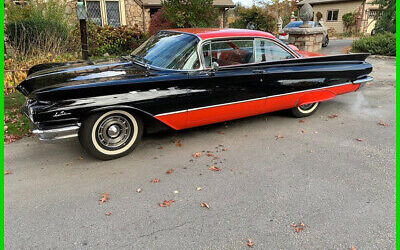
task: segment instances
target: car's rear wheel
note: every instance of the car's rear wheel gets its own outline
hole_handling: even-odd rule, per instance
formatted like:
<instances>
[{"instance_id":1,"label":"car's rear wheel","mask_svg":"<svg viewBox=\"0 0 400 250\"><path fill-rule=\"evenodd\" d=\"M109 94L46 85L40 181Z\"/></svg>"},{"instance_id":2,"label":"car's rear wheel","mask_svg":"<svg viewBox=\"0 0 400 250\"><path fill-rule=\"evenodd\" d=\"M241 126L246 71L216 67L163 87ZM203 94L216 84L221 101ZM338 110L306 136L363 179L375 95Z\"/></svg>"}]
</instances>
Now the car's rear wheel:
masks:
<instances>
[{"instance_id":1,"label":"car's rear wheel","mask_svg":"<svg viewBox=\"0 0 400 250\"><path fill-rule=\"evenodd\" d=\"M326 35L323 40L322 47L327 47L329 43L329 39L328 35Z\"/></svg>"},{"instance_id":2,"label":"car's rear wheel","mask_svg":"<svg viewBox=\"0 0 400 250\"><path fill-rule=\"evenodd\" d=\"M298 117L304 117L309 116L315 112L319 106L319 102L314 102L316 103L305 104L291 109L293 116Z\"/></svg>"},{"instance_id":3,"label":"car's rear wheel","mask_svg":"<svg viewBox=\"0 0 400 250\"><path fill-rule=\"evenodd\" d=\"M143 126L142 121L139 116L135 115L123 110L114 110L101 113L96 113L90 116L83 122L79 132L79 139L85 150L95 157L102 160L110 160L124 156L130 153L136 146L140 140L143 134Z\"/></svg>"}]
</instances>

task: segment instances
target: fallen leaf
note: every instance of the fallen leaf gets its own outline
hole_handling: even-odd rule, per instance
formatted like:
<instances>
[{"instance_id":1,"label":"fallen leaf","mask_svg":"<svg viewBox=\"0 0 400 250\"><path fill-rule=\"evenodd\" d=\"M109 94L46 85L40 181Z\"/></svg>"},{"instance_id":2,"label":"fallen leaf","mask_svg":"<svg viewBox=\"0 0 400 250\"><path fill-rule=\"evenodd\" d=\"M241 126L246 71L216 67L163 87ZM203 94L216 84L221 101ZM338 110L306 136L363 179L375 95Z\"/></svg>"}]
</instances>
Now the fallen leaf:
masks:
<instances>
[{"instance_id":1,"label":"fallen leaf","mask_svg":"<svg viewBox=\"0 0 400 250\"><path fill-rule=\"evenodd\" d=\"M159 179L155 179L151 180L152 183L156 183L160 182Z\"/></svg>"},{"instance_id":2,"label":"fallen leaf","mask_svg":"<svg viewBox=\"0 0 400 250\"><path fill-rule=\"evenodd\" d=\"M79 160L83 160L83 157L81 156L77 159Z\"/></svg>"},{"instance_id":3,"label":"fallen leaf","mask_svg":"<svg viewBox=\"0 0 400 250\"><path fill-rule=\"evenodd\" d=\"M137 193L141 193L142 189L140 188L139 187L136 191Z\"/></svg>"},{"instance_id":4,"label":"fallen leaf","mask_svg":"<svg viewBox=\"0 0 400 250\"><path fill-rule=\"evenodd\" d=\"M358 138L356 138L356 140L362 142L363 140L364 139Z\"/></svg>"},{"instance_id":5,"label":"fallen leaf","mask_svg":"<svg viewBox=\"0 0 400 250\"><path fill-rule=\"evenodd\" d=\"M227 151L227 148L223 148L220 150L224 151Z\"/></svg>"},{"instance_id":6,"label":"fallen leaf","mask_svg":"<svg viewBox=\"0 0 400 250\"><path fill-rule=\"evenodd\" d=\"M166 174L171 174L174 170L175 169L170 169L166 171Z\"/></svg>"},{"instance_id":7,"label":"fallen leaf","mask_svg":"<svg viewBox=\"0 0 400 250\"><path fill-rule=\"evenodd\" d=\"M219 168L212 165L213 166L210 166L209 170L214 171L219 171L223 170Z\"/></svg>"},{"instance_id":8,"label":"fallen leaf","mask_svg":"<svg viewBox=\"0 0 400 250\"><path fill-rule=\"evenodd\" d=\"M226 133L222 131L218 131L218 134L224 134Z\"/></svg>"},{"instance_id":9,"label":"fallen leaf","mask_svg":"<svg viewBox=\"0 0 400 250\"><path fill-rule=\"evenodd\" d=\"M103 197L99 200L100 202L100 204L104 204L103 203L108 201L109 199L109 194L108 193L104 193L100 195Z\"/></svg>"},{"instance_id":10,"label":"fallen leaf","mask_svg":"<svg viewBox=\"0 0 400 250\"><path fill-rule=\"evenodd\" d=\"M164 147L160 146L156 149L164 149L162 148Z\"/></svg>"},{"instance_id":11,"label":"fallen leaf","mask_svg":"<svg viewBox=\"0 0 400 250\"><path fill-rule=\"evenodd\" d=\"M389 124L385 123L382 121L381 120L378 124L378 125L383 126L389 126Z\"/></svg>"},{"instance_id":12,"label":"fallen leaf","mask_svg":"<svg viewBox=\"0 0 400 250\"><path fill-rule=\"evenodd\" d=\"M299 120L299 123L304 123L306 121L302 120Z\"/></svg>"},{"instance_id":13,"label":"fallen leaf","mask_svg":"<svg viewBox=\"0 0 400 250\"><path fill-rule=\"evenodd\" d=\"M279 134L276 136L276 140L278 139L285 138L280 134Z\"/></svg>"},{"instance_id":14,"label":"fallen leaf","mask_svg":"<svg viewBox=\"0 0 400 250\"><path fill-rule=\"evenodd\" d=\"M176 146L181 147L182 147L183 143L182 145L181 140L176 140L175 143Z\"/></svg>"},{"instance_id":15,"label":"fallen leaf","mask_svg":"<svg viewBox=\"0 0 400 250\"><path fill-rule=\"evenodd\" d=\"M107 216L111 215L111 212L106 212L105 215Z\"/></svg>"},{"instance_id":16,"label":"fallen leaf","mask_svg":"<svg viewBox=\"0 0 400 250\"><path fill-rule=\"evenodd\" d=\"M203 189L201 187L197 187L196 189L197 191L201 191Z\"/></svg>"},{"instance_id":17,"label":"fallen leaf","mask_svg":"<svg viewBox=\"0 0 400 250\"><path fill-rule=\"evenodd\" d=\"M9 170L4 170L4 175L8 175L13 173Z\"/></svg>"},{"instance_id":18,"label":"fallen leaf","mask_svg":"<svg viewBox=\"0 0 400 250\"><path fill-rule=\"evenodd\" d=\"M5 132L8 128L8 126L4 125L4 130Z\"/></svg>"},{"instance_id":19,"label":"fallen leaf","mask_svg":"<svg viewBox=\"0 0 400 250\"><path fill-rule=\"evenodd\" d=\"M298 233L302 231L304 228L302 227L297 227L293 229L295 230L294 231Z\"/></svg>"},{"instance_id":20,"label":"fallen leaf","mask_svg":"<svg viewBox=\"0 0 400 250\"><path fill-rule=\"evenodd\" d=\"M305 131L305 130L301 130L301 131L304 135Z\"/></svg>"},{"instance_id":21,"label":"fallen leaf","mask_svg":"<svg viewBox=\"0 0 400 250\"><path fill-rule=\"evenodd\" d=\"M246 244L247 246L252 247L253 247L254 244L251 238L249 238Z\"/></svg>"},{"instance_id":22,"label":"fallen leaf","mask_svg":"<svg viewBox=\"0 0 400 250\"><path fill-rule=\"evenodd\" d=\"M208 204L204 202L202 204L201 202L201 207L205 207L209 209L210 208Z\"/></svg>"},{"instance_id":23,"label":"fallen leaf","mask_svg":"<svg viewBox=\"0 0 400 250\"><path fill-rule=\"evenodd\" d=\"M332 119L338 117L338 114L332 114L334 115L329 115L328 118Z\"/></svg>"},{"instance_id":24,"label":"fallen leaf","mask_svg":"<svg viewBox=\"0 0 400 250\"><path fill-rule=\"evenodd\" d=\"M207 153L207 156L210 157L215 157L215 155L211 153Z\"/></svg>"},{"instance_id":25,"label":"fallen leaf","mask_svg":"<svg viewBox=\"0 0 400 250\"><path fill-rule=\"evenodd\" d=\"M351 250L357 250L355 246L352 246Z\"/></svg>"},{"instance_id":26,"label":"fallen leaf","mask_svg":"<svg viewBox=\"0 0 400 250\"><path fill-rule=\"evenodd\" d=\"M201 156L201 152L197 152L192 155L194 156L192 157L197 158Z\"/></svg>"},{"instance_id":27,"label":"fallen leaf","mask_svg":"<svg viewBox=\"0 0 400 250\"><path fill-rule=\"evenodd\" d=\"M165 199L163 203L159 203L159 206L162 207L167 207L171 205L174 201L175 200L171 200L167 201Z\"/></svg>"}]
</instances>

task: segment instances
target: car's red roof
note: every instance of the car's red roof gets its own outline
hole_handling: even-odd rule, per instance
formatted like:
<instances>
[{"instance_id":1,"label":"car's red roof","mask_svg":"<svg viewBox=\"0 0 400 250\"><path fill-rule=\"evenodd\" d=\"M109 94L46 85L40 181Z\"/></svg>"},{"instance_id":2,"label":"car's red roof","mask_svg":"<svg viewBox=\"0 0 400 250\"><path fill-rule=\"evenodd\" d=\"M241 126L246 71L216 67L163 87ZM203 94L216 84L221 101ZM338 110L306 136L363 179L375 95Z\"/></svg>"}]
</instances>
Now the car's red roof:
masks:
<instances>
[{"instance_id":1,"label":"car's red roof","mask_svg":"<svg viewBox=\"0 0 400 250\"><path fill-rule=\"evenodd\" d=\"M201 39L203 40L211 38L237 37L264 37L272 39L276 39L273 35L269 33L256 30L239 29L219 28L184 28L180 29L171 29L175 31L176 31L189 33L197 35Z\"/></svg>"}]
</instances>

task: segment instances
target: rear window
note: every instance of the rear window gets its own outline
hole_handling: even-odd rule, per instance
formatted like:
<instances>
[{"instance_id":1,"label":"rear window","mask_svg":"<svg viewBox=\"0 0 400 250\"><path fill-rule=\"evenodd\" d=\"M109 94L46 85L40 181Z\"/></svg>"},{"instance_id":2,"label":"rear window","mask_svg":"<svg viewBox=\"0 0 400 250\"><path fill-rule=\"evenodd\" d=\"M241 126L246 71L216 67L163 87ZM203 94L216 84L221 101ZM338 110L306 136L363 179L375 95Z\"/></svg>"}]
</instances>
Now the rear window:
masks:
<instances>
[{"instance_id":1,"label":"rear window","mask_svg":"<svg viewBox=\"0 0 400 250\"><path fill-rule=\"evenodd\" d=\"M303 24L303 22L301 21L296 21L292 22L286 25L285 28L296 28ZM314 22L312 21L310 22L309 22L312 27L314 27Z\"/></svg>"}]
</instances>

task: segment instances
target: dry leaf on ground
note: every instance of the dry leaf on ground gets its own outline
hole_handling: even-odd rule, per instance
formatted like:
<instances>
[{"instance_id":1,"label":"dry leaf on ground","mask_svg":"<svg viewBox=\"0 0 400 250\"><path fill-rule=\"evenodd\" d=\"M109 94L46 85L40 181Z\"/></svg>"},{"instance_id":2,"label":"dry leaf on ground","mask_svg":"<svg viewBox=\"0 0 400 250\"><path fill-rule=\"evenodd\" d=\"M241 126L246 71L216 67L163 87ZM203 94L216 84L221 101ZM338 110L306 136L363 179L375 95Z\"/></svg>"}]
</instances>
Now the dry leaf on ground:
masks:
<instances>
[{"instance_id":1,"label":"dry leaf on ground","mask_svg":"<svg viewBox=\"0 0 400 250\"><path fill-rule=\"evenodd\" d=\"M334 115L329 115L328 118L332 119L338 117L338 114L332 114Z\"/></svg>"},{"instance_id":2,"label":"dry leaf on ground","mask_svg":"<svg viewBox=\"0 0 400 250\"><path fill-rule=\"evenodd\" d=\"M254 244L251 238L249 238L246 244L247 246L252 247L253 247Z\"/></svg>"},{"instance_id":3,"label":"dry leaf on ground","mask_svg":"<svg viewBox=\"0 0 400 250\"><path fill-rule=\"evenodd\" d=\"M106 212L105 215L107 216L111 215L111 212Z\"/></svg>"},{"instance_id":4,"label":"dry leaf on ground","mask_svg":"<svg viewBox=\"0 0 400 250\"><path fill-rule=\"evenodd\" d=\"M223 170L219 168L212 165L213 166L210 166L209 170L214 171L219 171Z\"/></svg>"},{"instance_id":5,"label":"dry leaf on ground","mask_svg":"<svg viewBox=\"0 0 400 250\"><path fill-rule=\"evenodd\" d=\"M109 199L109 194L108 193L104 193L100 195L103 197L99 200L100 202L100 204L104 204L103 203L108 201Z\"/></svg>"},{"instance_id":6,"label":"dry leaf on ground","mask_svg":"<svg viewBox=\"0 0 400 250\"><path fill-rule=\"evenodd\" d=\"M382 122L384 121L379 121L378 125L383 126L389 126L389 124Z\"/></svg>"},{"instance_id":7,"label":"dry leaf on ground","mask_svg":"<svg viewBox=\"0 0 400 250\"><path fill-rule=\"evenodd\" d=\"M362 142L363 140L364 139L358 138L356 138L356 140Z\"/></svg>"},{"instance_id":8,"label":"dry leaf on ground","mask_svg":"<svg viewBox=\"0 0 400 250\"><path fill-rule=\"evenodd\" d=\"M220 150L224 151L227 151L227 148L223 148Z\"/></svg>"},{"instance_id":9,"label":"dry leaf on ground","mask_svg":"<svg viewBox=\"0 0 400 250\"><path fill-rule=\"evenodd\" d=\"M174 172L174 169L170 169L166 171L166 174L172 174L170 173Z\"/></svg>"},{"instance_id":10,"label":"dry leaf on ground","mask_svg":"<svg viewBox=\"0 0 400 250\"><path fill-rule=\"evenodd\" d=\"M159 179L155 179L151 180L152 183L156 183L160 182Z\"/></svg>"},{"instance_id":11,"label":"dry leaf on ground","mask_svg":"<svg viewBox=\"0 0 400 250\"><path fill-rule=\"evenodd\" d=\"M192 155L194 156L192 157L197 158L201 156L201 152L197 152Z\"/></svg>"},{"instance_id":12,"label":"dry leaf on ground","mask_svg":"<svg viewBox=\"0 0 400 250\"><path fill-rule=\"evenodd\" d=\"M299 120L299 123L304 123L306 121L302 120Z\"/></svg>"},{"instance_id":13,"label":"dry leaf on ground","mask_svg":"<svg viewBox=\"0 0 400 250\"><path fill-rule=\"evenodd\" d=\"M208 204L204 202L202 204L201 202L201 207L204 207L209 209L210 208Z\"/></svg>"},{"instance_id":14,"label":"dry leaf on ground","mask_svg":"<svg viewBox=\"0 0 400 250\"><path fill-rule=\"evenodd\" d=\"M4 170L4 175L8 175L13 173L9 170Z\"/></svg>"},{"instance_id":15,"label":"dry leaf on ground","mask_svg":"<svg viewBox=\"0 0 400 250\"><path fill-rule=\"evenodd\" d=\"M139 193L143 190L140 188L139 188L135 191L138 193Z\"/></svg>"},{"instance_id":16,"label":"dry leaf on ground","mask_svg":"<svg viewBox=\"0 0 400 250\"><path fill-rule=\"evenodd\" d=\"M222 131L218 131L218 134L224 134L226 133Z\"/></svg>"},{"instance_id":17,"label":"dry leaf on ground","mask_svg":"<svg viewBox=\"0 0 400 250\"><path fill-rule=\"evenodd\" d=\"M201 191L203 189L201 187L197 187L196 189L197 191Z\"/></svg>"},{"instance_id":18,"label":"dry leaf on ground","mask_svg":"<svg viewBox=\"0 0 400 250\"><path fill-rule=\"evenodd\" d=\"M276 139L278 139L285 138L280 134L278 134L276 137Z\"/></svg>"},{"instance_id":19,"label":"dry leaf on ground","mask_svg":"<svg viewBox=\"0 0 400 250\"><path fill-rule=\"evenodd\" d=\"M160 207L167 207L171 205L174 201L175 200L170 200L168 201L164 200L164 202L160 203L159 204Z\"/></svg>"},{"instance_id":20,"label":"dry leaf on ground","mask_svg":"<svg viewBox=\"0 0 400 250\"><path fill-rule=\"evenodd\" d=\"M181 140L176 140L175 143L176 146L181 147L182 147L183 143L182 145Z\"/></svg>"}]
</instances>

